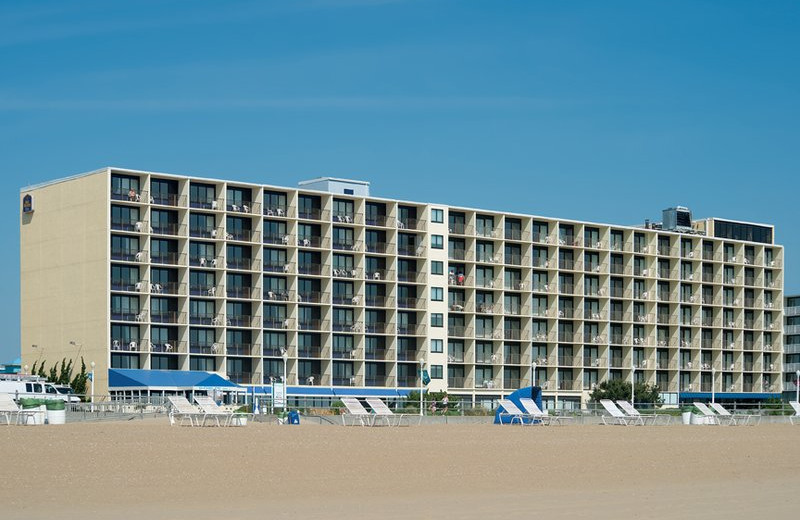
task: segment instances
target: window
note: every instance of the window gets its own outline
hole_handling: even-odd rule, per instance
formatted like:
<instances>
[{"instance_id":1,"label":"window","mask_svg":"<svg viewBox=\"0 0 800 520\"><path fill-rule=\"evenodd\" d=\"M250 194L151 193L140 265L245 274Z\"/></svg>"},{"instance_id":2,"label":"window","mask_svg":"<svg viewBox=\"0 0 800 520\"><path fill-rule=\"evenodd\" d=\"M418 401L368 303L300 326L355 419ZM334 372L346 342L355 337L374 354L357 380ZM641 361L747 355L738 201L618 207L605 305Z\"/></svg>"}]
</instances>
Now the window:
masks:
<instances>
[{"instance_id":1,"label":"window","mask_svg":"<svg viewBox=\"0 0 800 520\"><path fill-rule=\"evenodd\" d=\"M431 339L430 345L430 349L431 353L443 353L443 340L441 339Z\"/></svg>"},{"instance_id":2,"label":"window","mask_svg":"<svg viewBox=\"0 0 800 520\"><path fill-rule=\"evenodd\" d=\"M432 261L431 264L431 274L434 275L443 275L443 262L441 261Z\"/></svg>"},{"instance_id":3,"label":"window","mask_svg":"<svg viewBox=\"0 0 800 520\"><path fill-rule=\"evenodd\" d=\"M432 235L431 238L431 247L434 249L443 249L443 236L441 235Z\"/></svg>"},{"instance_id":4,"label":"window","mask_svg":"<svg viewBox=\"0 0 800 520\"><path fill-rule=\"evenodd\" d=\"M443 314L441 313L432 313L431 316L431 326L434 327L443 327Z\"/></svg>"},{"instance_id":5,"label":"window","mask_svg":"<svg viewBox=\"0 0 800 520\"><path fill-rule=\"evenodd\" d=\"M430 368L430 375L431 379L443 379L443 366L441 365L431 365Z\"/></svg>"},{"instance_id":6,"label":"window","mask_svg":"<svg viewBox=\"0 0 800 520\"><path fill-rule=\"evenodd\" d=\"M443 301L443 288L439 287L432 287L431 290L431 300L434 301Z\"/></svg>"},{"instance_id":7,"label":"window","mask_svg":"<svg viewBox=\"0 0 800 520\"><path fill-rule=\"evenodd\" d=\"M444 211L441 209L432 209L431 212L431 219L432 223L443 223L444 221Z\"/></svg>"}]
</instances>

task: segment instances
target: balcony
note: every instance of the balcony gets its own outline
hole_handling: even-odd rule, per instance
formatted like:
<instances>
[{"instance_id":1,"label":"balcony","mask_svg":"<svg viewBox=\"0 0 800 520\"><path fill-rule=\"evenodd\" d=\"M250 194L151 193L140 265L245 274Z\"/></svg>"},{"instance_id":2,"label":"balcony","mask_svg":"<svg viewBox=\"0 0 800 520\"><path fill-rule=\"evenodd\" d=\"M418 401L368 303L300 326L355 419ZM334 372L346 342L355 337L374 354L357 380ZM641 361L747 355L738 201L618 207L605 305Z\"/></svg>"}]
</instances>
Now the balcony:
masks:
<instances>
[{"instance_id":1,"label":"balcony","mask_svg":"<svg viewBox=\"0 0 800 520\"><path fill-rule=\"evenodd\" d=\"M111 218L111 229L114 230L140 233L149 231L149 227L147 221L142 221L134 219Z\"/></svg>"},{"instance_id":2,"label":"balcony","mask_svg":"<svg viewBox=\"0 0 800 520\"><path fill-rule=\"evenodd\" d=\"M210 258L199 256L190 256L189 261L189 265L193 267L212 268L222 268L225 263L221 257L215 258Z\"/></svg>"},{"instance_id":3,"label":"balcony","mask_svg":"<svg viewBox=\"0 0 800 520\"><path fill-rule=\"evenodd\" d=\"M390 349L382 349L366 348L364 356L366 360L379 360L392 361L394 357L394 350Z\"/></svg>"},{"instance_id":4,"label":"balcony","mask_svg":"<svg viewBox=\"0 0 800 520\"><path fill-rule=\"evenodd\" d=\"M212 326L222 326L225 320L220 316L210 313L190 313L189 318L189 324Z\"/></svg>"},{"instance_id":5,"label":"balcony","mask_svg":"<svg viewBox=\"0 0 800 520\"><path fill-rule=\"evenodd\" d=\"M132 262L144 262L147 258L147 252L136 249L128 248L111 248L111 259L114 260Z\"/></svg>"},{"instance_id":6,"label":"balcony","mask_svg":"<svg viewBox=\"0 0 800 520\"><path fill-rule=\"evenodd\" d=\"M508 340L512 340L519 341L528 339L527 334L523 330L519 329L504 329L504 333L503 335L504 339Z\"/></svg>"},{"instance_id":7,"label":"balcony","mask_svg":"<svg viewBox=\"0 0 800 520\"><path fill-rule=\"evenodd\" d=\"M137 293L146 292L149 287L147 280L135 281L137 280L115 279L111 279L110 285L111 287L111 291L128 292Z\"/></svg>"},{"instance_id":8,"label":"balcony","mask_svg":"<svg viewBox=\"0 0 800 520\"><path fill-rule=\"evenodd\" d=\"M398 271L397 276L397 280L398 282L422 284L426 283L426 273L422 272L410 271Z\"/></svg>"},{"instance_id":9,"label":"balcony","mask_svg":"<svg viewBox=\"0 0 800 520\"><path fill-rule=\"evenodd\" d=\"M398 245L397 249L398 255L402 256L419 257L424 257L426 252L426 247L422 245L415 246L411 245Z\"/></svg>"},{"instance_id":10,"label":"balcony","mask_svg":"<svg viewBox=\"0 0 800 520\"><path fill-rule=\"evenodd\" d=\"M394 378L390 376L368 375L365 378L365 386L372 387L394 387Z\"/></svg>"},{"instance_id":11,"label":"balcony","mask_svg":"<svg viewBox=\"0 0 800 520\"><path fill-rule=\"evenodd\" d=\"M283 245L287 245L291 242L292 236L284 233L264 233L263 242L265 244Z\"/></svg>"},{"instance_id":12,"label":"balcony","mask_svg":"<svg viewBox=\"0 0 800 520\"><path fill-rule=\"evenodd\" d=\"M460 377L448 377L448 388L458 388L463 389L472 387L472 378Z\"/></svg>"},{"instance_id":13,"label":"balcony","mask_svg":"<svg viewBox=\"0 0 800 520\"><path fill-rule=\"evenodd\" d=\"M228 378L234 383L247 385L254 384L261 384L261 376L260 372L228 372Z\"/></svg>"},{"instance_id":14,"label":"balcony","mask_svg":"<svg viewBox=\"0 0 800 520\"><path fill-rule=\"evenodd\" d=\"M174 252L153 252L151 256L151 262L155 264L172 265L182 265L184 262L185 255Z\"/></svg>"},{"instance_id":15,"label":"balcony","mask_svg":"<svg viewBox=\"0 0 800 520\"><path fill-rule=\"evenodd\" d=\"M396 222L397 224L397 229L402 230L410 230L425 231L427 227L427 223L423 220L419 220L412 218L398 218Z\"/></svg>"},{"instance_id":16,"label":"balcony","mask_svg":"<svg viewBox=\"0 0 800 520\"><path fill-rule=\"evenodd\" d=\"M504 312L506 315L521 316L527 316L529 312L528 306L526 306L515 304L505 304L504 307Z\"/></svg>"},{"instance_id":17,"label":"balcony","mask_svg":"<svg viewBox=\"0 0 800 520\"><path fill-rule=\"evenodd\" d=\"M224 293L222 286L216 287L218 286L200 285L189 285L189 294L193 296L199 296L211 298L216 297L222 297Z\"/></svg>"},{"instance_id":18,"label":"balcony","mask_svg":"<svg viewBox=\"0 0 800 520\"><path fill-rule=\"evenodd\" d=\"M334 268L332 271L333 277L340 278L344 278L353 279L361 277L361 270L358 268Z\"/></svg>"},{"instance_id":19,"label":"balcony","mask_svg":"<svg viewBox=\"0 0 800 520\"><path fill-rule=\"evenodd\" d=\"M151 342L151 352L156 353L176 354L181 353L185 354L187 351L187 342L170 339L159 343Z\"/></svg>"},{"instance_id":20,"label":"balcony","mask_svg":"<svg viewBox=\"0 0 800 520\"><path fill-rule=\"evenodd\" d=\"M424 336L426 332L426 325L402 324L397 324L397 334L407 336Z\"/></svg>"},{"instance_id":21,"label":"balcony","mask_svg":"<svg viewBox=\"0 0 800 520\"><path fill-rule=\"evenodd\" d=\"M398 297L397 300L397 307L405 309L413 309L424 310L427 306L427 300L423 298L407 297Z\"/></svg>"},{"instance_id":22,"label":"balcony","mask_svg":"<svg viewBox=\"0 0 800 520\"><path fill-rule=\"evenodd\" d=\"M111 188L110 195L111 200L139 203L146 202L149 200L147 191L141 191L137 189L129 188Z\"/></svg>"},{"instance_id":23,"label":"balcony","mask_svg":"<svg viewBox=\"0 0 800 520\"><path fill-rule=\"evenodd\" d=\"M289 218L293 217L294 213L294 207L289 207L285 205L267 204L264 208L263 212L264 216L284 218Z\"/></svg>"},{"instance_id":24,"label":"balcony","mask_svg":"<svg viewBox=\"0 0 800 520\"><path fill-rule=\"evenodd\" d=\"M327 357L320 346L316 345L317 346L302 346L298 347L298 357L303 358L318 358ZM319 379L316 380L319 381Z\"/></svg>"},{"instance_id":25,"label":"balcony","mask_svg":"<svg viewBox=\"0 0 800 520\"><path fill-rule=\"evenodd\" d=\"M467 254L465 249L454 248L450 248L448 251L448 260L462 261L466 259Z\"/></svg>"},{"instance_id":26,"label":"balcony","mask_svg":"<svg viewBox=\"0 0 800 520\"><path fill-rule=\"evenodd\" d=\"M481 364L495 364L500 362L500 357L496 354L492 352L480 352L476 354L475 362Z\"/></svg>"},{"instance_id":27,"label":"balcony","mask_svg":"<svg viewBox=\"0 0 800 520\"><path fill-rule=\"evenodd\" d=\"M575 237L571 235L564 234L559 236L558 241L558 246L580 246L580 239Z\"/></svg>"},{"instance_id":28,"label":"balcony","mask_svg":"<svg viewBox=\"0 0 800 520\"><path fill-rule=\"evenodd\" d=\"M145 352L149 351L147 340L126 338L111 338L111 351L122 352Z\"/></svg>"},{"instance_id":29,"label":"balcony","mask_svg":"<svg viewBox=\"0 0 800 520\"><path fill-rule=\"evenodd\" d=\"M298 274L304 275L321 276L327 276L329 271L330 267L329 265L322 265L315 263L299 263L298 266Z\"/></svg>"},{"instance_id":30,"label":"balcony","mask_svg":"<svg viewBox=\"0 0 800 520\"><path fill-rule=\"evenodd\" d=\"M319 249L323 248L327 248L329 243L329 239L319 236L297 236L297 243L298 247L309 248L315 248Z\"/></svg>"},{"instance_id":31,"label":"balcony","mask_svg":"<svg viewBox=\"0 0 800 520\"><path fill-rule=\"evenodd\" d=\"M179 236L184 234L185 226L182 226L175 222L160 222L160 223L152 223L149 230L152 234L156 235Z\"/></svg>"},{"instance_id":32,"label":"balcony","mask_svg":"<svg viewBox=\"0 0 800 520\"><path fill-rule=\"evenodd\" d=\"M245 229L232 229L234 230L229 230L225 233L225 237L227 240L243 242L260 242L260 235L258 231L249 230Z\"/></svg>"},{"instance_id":33,"label":"balcony","mask_svg":"<svg viewBox=\"0 0 800 520\"><path fill-rule=\"evenodd\" d=\"M367 323L365 326L365 333L370 334L393 334L394 328L393 324L389 324L381 322L377 322L373 323Z\"/></svg>"},{"instance_id":34,"label":"balcony","mask_svg":"<svg viewBox=\"0 0 800 520\"><path fill-rule=\"evenodd\" d=\"M362 250L362 245L361 241L353 240L342 239L338 239L334 238L332 242L332 249L340 251L354 251L356 252Z\"/></svg>"},{"instance_id":35,"label":"balcony","mask_svg":"<svg viewBox=\"0 0 800 520\"><path fill-rule=\"evenodd\" d=\"M482 252L478 251L480 252L476 252L475 259L476 262L484 263L488 263L492 264L501 262L502 256L500 253Z\"/></svg>"},{"instance_id":36,"label":"balcony","mask_svg":"<svg viewBox=\"0 0 800 520\"><path fill-rule=\"evenodd\" d=\"M361 224L363 220L363 215L351 212L334 211L331 218L332 222L336 223L351 224Z\"/></svg>"},{"instance_id":37,"label":"balcony","mask_svg":"<svg viewBox=\"0 0 800 520\"><path fill-rule=\"evenodd\" d=\"M345 349L333 348L332 355L333 359L355 359L358 357L358 353L357 349Z\"/></svg>"},{"instance_id":38,"label":"balcony","mask_svg":"<svg viewBox=\"0 0 800 520\"><path fill-rule=\"evenodd\" d=\"M520 229L515 229L505 228L504 238L507 240L518 241L528 241L530 236L529 232L525 232Z\"/></svg>"},{"instance_id":39,"label":"balcony","mask_svg":"<svg viewBox=\"0 0 800 520\"><path fill-rule=\"evenodd\" d=\"M491 303L487 302L481 303L479 302L476 307L476 312L483 314L498 314L500 311L500 305L497 303Z\"/></svg>"},{"instance_id":40,"label":"balcony","mask_svg":"<svg viewBox=\"0 0 800 520\"><path fill-rule=\"evenodd\" d=\"M182 319L185 314L180 312L174 311L150 311L150 321L153 323L159 323L178 324L182 322Z\"/></svg>"},{"instance_id":41,"label":"balcony","mask_svg":"<svg viewBox=\"0 0 800 520\"><path fill-rule=\"evenodd\" d=\"M329 220L329 211L311 207L312 208L300 208L298 211L298 218L306 220L327 221Z\"/></svg>"},{"instance_id":42,"label":"balcony","mask_svg":"<svg viewBox=\"0 0 800 520\"><path fill-rule=\"evenodd\" d=\"M353 321L343 321L333 320L333 332L356 333L361 333L363 330L363 324L359 322Z\"/></svg>"},{"instance_id":43,"label":"balcony","mask_svg":"<svg viewBox=\"0 0 800 520\"><path fill-rule=\"evenodd\" d=\"M420 378L413 376L398 376L397 381L397 386L403 388L420 388Z\"/></svg>"},{"instance_id":44,"label":"balcony","mask_svg":"<svg viewBox=\"0 0 800 520\"><path fill-rule=\"evenodd\" d=\"M283 317L275 317L265 316L263 319L263 327L266 329L276 329L283 330L291 328L293 323L293 320Z\"/></svg>"},{"instance_id":45,"label":"balcony","mask_svg":"<svg viewBox=\"0 0 800 520\"><path fill-rule=\"evenodd\" d=\"M189 348L189 354L221 355L224 354L224 346L220 343L190 343Z\"/></svg>"},{"instance_id":46,"label":"balcony","mask_svg":"<svg viewBox=\"0 0 800 520\"><path fill-rule=\"evenodd\" d=\"M472 328L460 325L449 325L448 328L448 336L455 337L463 338L472 337Z\"/></svg>"},{"instance_id":47,"label":"balcony","mask_svg":"<svg viewBox=\"0 0 800 520\"><path fill-rule=\"evenodd\" d=\"M298 330L309 331L329 331L329 320L314 319L298 319Z\"/></svg>"},{"instance_id":48,"label":"balcony","mask_svg":"<svg viewBox=\"0 0 800 520\"><path fill-rule=\"evenodd\" d=\"M386 215L374 214L367 214L365 218L365 223L367 226L382 227L387 227L391 226L390 219Z\"/></svg>"},{"instance_id":49,"label":"balcony","mask_svg":"<svg viewBox=\"0 0 800 520\"><path fill-rule=\"evenodd\" d=\"M498 330L486 328L481 329L476 327L475 334L475 338L482 339L500 339L504 336L502 330Z\"/></svg>"},{"instance_id":50,"label":"balcony","mask_svg":"<svg viewBox=\"0 0 800 520\"><path fill-rule=\"evenodd\" d=\"M392 254L394 250L394 243L379 242L373 241L367 241L366 244L366 250L368 253L383 254Z\"/></svg>"},{"instance_id":51,"label":"balcony","mask_svg":"<svg viewBox=\"0 0 800 520\"><path fill-rule=\"evenodd\" d=\"M259 345L254 345L250 343L234 343L226 345L226 349L227 355L240 356L248 356L255 355L252 353L260 351L258 350Z\"/></svg>"},{"instance_id":52,"label":"balcony","mask_svg":"<svg viewBox=\"0 0 800 520\"><path fill-rule=\"evenodd\" d=\"M225 320L225 324L230 327L238 327L242 328L257 327L256 321L253 316L247 315L228 315Z\"/></svg>"},{"instance_id":53,"label":"balcony","mask_svg":"<svg viewBox=\"0 0 800 520\"><path fill-rule=\"evenodd\" d=\"M137 309L118 309L112 308L110 312L110 317L112 321L142 322L147 322L147 311L141 311Z\"/></svg>"},{"instance_id":54,"label":"balcony","mask_svg":"<svg viewBox=\"0 0 800 520\"><path fill-rule=\"evenodd\" d=\"M510 265L514 265L518 266L527 265L530 259L521 255L517 254L505 254L505 264Z\"/></svg>"},{"instance_id":55,"label":"balcony","mask_svg":"<svg viewBox=\"0 0 800 520\"><path fill-rule=\"evenodd\" d=\"M456 275L452 274L448 276L448 285L457 287L464 286L471 287L473 284L473 278L470 276L465 277L462 272L462 274Z\"/></svg>"},{"instance_id":56,"label":"balcony","mask_svg":"<svg viewBox=\"0 0 800 520\"><path fill-rule=\"evenodd\" d=\"M382 269L376 269L374 270L365 271L365 279L369 281L392 281L394 278L394 271L390 270Z\"/></svg>"},{"instance_id":57,"label":"balcony","mask_svg":"<svg viewBox=\"0 0 800 520\"><path fill-rule=\"evenodd\" d=\"M365 305L368 307L386 308L390 308L394 307L394 297L378 296L365 296Z\"/></svg>"}]
</instances>

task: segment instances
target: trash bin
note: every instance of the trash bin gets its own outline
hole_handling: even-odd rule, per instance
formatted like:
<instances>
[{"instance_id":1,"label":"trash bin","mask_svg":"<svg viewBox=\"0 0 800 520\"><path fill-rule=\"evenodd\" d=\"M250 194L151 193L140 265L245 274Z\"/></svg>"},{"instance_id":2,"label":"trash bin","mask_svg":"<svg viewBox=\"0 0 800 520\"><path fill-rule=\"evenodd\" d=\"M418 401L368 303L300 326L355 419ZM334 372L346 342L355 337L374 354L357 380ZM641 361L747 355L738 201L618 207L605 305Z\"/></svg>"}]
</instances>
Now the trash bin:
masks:
<instances>
[{"instance_id":1,"label":"trash bin","mask_svg":"<svg viewBox=\"0 0 800 520\"><path fill-rule=\"evenodd\" d=\"M19 401L22 409L27 412L34 412L33 415L27 415L23 417L24 424L29 425L42 425L45 423L46 413L46 409L43 400L32 398L21 398Z\"/></svg>"},{"instance_id":2,"label":"trash bin","mask_svg":"<svg viewBox=\"0 0 800 520\"><path fill-rule=\"evenodd\" d=\"M47 423L50 424L65 424L66 411L65 401L58 399L60 400L47 400L45 407L46 407Z\"/></svg>"},{"instance_id":3,"label":"trash bin","mask_svg":"<svg viewBox=\"0 0 800 520\"><path fill-rule=\"evenodd\" d=\"M288 414L288 424L295 425L299 425L300 423L300 415L298 411L290 411Z\"/></svg>"}]
</instances>

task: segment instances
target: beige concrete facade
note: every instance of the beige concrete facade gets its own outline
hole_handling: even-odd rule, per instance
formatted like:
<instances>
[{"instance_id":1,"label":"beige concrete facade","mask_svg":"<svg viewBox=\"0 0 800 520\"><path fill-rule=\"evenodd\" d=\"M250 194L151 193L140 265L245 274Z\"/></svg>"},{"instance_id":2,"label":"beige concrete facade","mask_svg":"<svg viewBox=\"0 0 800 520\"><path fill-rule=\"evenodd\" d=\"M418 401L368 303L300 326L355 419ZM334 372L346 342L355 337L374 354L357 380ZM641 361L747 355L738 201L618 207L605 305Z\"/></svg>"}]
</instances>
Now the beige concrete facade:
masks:
<instances>
[{"instance_id":1,"label":"beige concrete facade","mask_svg":"<svg viewBox=\"0 0 800 520\"><path fill-rule=\"evenodd\" d=\"M106 393L108 363L110 359L107 341L109 324L108 317L108 188L109 176L105 171L22 191L20 195L20 206L25 195L33 196L34 212L21 215L20 249L21 317L21 341L22 363L31 368L44 362L48 368L63 359L74 359L79 371L81 356L89 369L91 361L96 363L96 393Z\"/></svg>"},{"instance_id":2,"label":"beige concrete facade","mask_svg":"<svg viewBox=\"0 0 800 520\"><path fill-rule=\"evenodd\" d=\"M434 377L429 387L478 400L491 399L536 381L550 405L578 406L597 383L613 377L657 384L666 393L701 392L715 392L780 392L783 283L783 248L779 245L704 236L696 230L713 231L713 220L693 222L693 233L610 225L416 202L108 168L101 172L25 191L34 195L36 209L30 222L22 221L23 363L30 364L45 345L45 358L70 352L69 341L80 342L100 366L212 370L245 385L262 385L282 375L285 352L290 385L408 389L419 387L419 359Z\"/></svg>"}]
</instances>

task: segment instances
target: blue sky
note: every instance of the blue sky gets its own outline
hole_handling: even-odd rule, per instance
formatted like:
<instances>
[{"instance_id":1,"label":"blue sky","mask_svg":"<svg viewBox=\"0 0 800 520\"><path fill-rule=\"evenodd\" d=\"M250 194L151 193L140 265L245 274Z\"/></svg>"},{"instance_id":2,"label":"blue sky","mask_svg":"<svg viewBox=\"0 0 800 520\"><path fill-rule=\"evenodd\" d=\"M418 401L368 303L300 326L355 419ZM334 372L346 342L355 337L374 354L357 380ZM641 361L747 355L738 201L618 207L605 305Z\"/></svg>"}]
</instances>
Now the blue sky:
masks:
<instances>
[{"instance_id":1,"label":"blue sky","mask_svg":"<svg viewBox=\"0 0 800 520\"><path fill-rule=\"evenodd\" d=\"M148 0L133 2L0 2L0 195L5 214L0 227L9 251L0 278L8 296L0 302L0 325L6 333L0 345L0 361L16 356L19 346L19 189L23 186L108 165L288 185L320 174L368 179L376 195L624 224L659 218L661 209L677 204L689 206L697 217L716 216L776 224L777 241L787 246L786 292L800 292L796 213L800 103L800 4L793 1L582 2L402 0L320 0L227 2Z\"/></svg>"}]
</instances>

